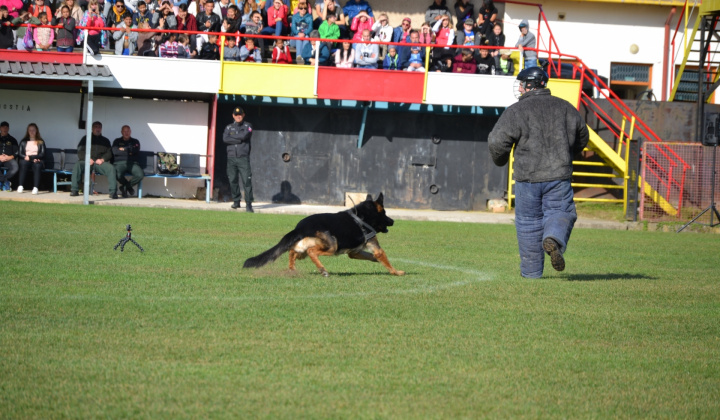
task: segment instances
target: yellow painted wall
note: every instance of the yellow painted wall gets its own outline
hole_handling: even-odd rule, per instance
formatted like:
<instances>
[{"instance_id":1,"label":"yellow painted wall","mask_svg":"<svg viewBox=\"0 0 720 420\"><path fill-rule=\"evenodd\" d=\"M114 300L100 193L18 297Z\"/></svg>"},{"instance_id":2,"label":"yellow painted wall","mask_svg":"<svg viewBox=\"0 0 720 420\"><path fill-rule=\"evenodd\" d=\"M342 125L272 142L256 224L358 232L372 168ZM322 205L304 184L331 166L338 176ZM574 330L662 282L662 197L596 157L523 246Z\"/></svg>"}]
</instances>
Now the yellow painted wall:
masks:
<instances>
[{"instance_id":1,"label":"yellow painted wall","mask_svg":"<svg viewBox=\"0 0 720 420\"><path fill-rule=\"evenodd\" d=\"M548 87L551 91L553 96L563 98L572 104L577 107L578 105L581 84L579 80L557 79L550 79L548 83Z\"/></svg>"},{"instance_id":2,"label":"yellow painted wall","mask_svg":"<svg viewBox=\"0 0 720 420\"><path fill-rule=\"evenodd\" d=\"M283 65L263 63L224 62L220 93L227 94L237 94L280 97L314 98L314 67L299 65Z\"/></svg>"}]
</instances>

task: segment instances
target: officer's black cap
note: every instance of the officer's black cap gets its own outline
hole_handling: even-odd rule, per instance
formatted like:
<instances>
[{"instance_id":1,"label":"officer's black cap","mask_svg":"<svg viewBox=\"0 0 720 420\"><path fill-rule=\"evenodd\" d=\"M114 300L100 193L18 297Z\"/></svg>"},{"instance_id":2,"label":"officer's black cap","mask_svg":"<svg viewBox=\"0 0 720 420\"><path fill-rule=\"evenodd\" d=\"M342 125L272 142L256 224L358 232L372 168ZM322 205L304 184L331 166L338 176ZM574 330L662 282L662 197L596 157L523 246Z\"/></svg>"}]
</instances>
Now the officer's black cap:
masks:
<instances>
[{"instance_id":1,"label":"officer's black cap","mask_svg":"<svg viewBox=\"0 0 720 420\"><path fill-rule=\"evenodd\" d=\"M244 112L242 108L240 107L236 107L237 108L234 108L233 113L234 117L236 115L244 115Z\"/></svg>"},{"instance_id":2,"label":"officer's black cap","mask_svg":"<svg viewBox=\"0 0 720 420\"><path fill-rule=\"evenodd\" d=\"M9 123L5 121L3 121L0 123L0 127L9 127Z\"/></svg>"}]
</instances>

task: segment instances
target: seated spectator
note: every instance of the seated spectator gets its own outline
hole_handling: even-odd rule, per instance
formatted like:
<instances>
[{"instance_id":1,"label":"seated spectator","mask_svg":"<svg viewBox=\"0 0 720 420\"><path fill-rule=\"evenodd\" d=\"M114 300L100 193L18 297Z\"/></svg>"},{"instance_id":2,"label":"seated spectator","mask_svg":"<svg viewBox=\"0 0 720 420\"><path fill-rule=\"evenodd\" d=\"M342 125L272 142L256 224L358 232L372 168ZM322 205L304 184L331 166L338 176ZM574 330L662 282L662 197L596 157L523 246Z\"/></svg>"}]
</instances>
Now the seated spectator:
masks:
<instances>
[{"instance_id":1,"label":"seated spectator","mask_svg":"<svg viewBox=\"0 0 720 420\"><path fill-rule=\"evenodd\" d=\"M34 40L37 51L49 51L52 46L54 39L55 35L55 31L51 28L42 27L34 28L33 35ZM46 12L41 12L38 17L42 25L49 25L48 16Z\"/></svg>"},{"instance_id":2,"label":"seated spectator","mask_svg":"<svg viewBox=\"0 0 720 420\"><path fill-rule=\"evenodd\" d=\"M158 55L162 58L178 58L178 49L179 45L176 39L176 33L168 33L167 36L166 41L159 46L159 50Z\"/></svg>"},{"instance_id":3,"label":"seated spectator","mask_svg":"<svg viewBox=\"0 0 720 420\"><path fill-rule=\"evenodd\" d=\"M400 56L401 68L402 70L406 70L410 65L410 58L411 52L410 45L419 43L419 32L413 29L410 33L410 39L408 45L404 45L398 48L398 52ZM423 64L425 60L425 53L426 49L420 47L421 61ZM413 67L417 67L417 65L413 65Z\"/></svg>"},{"instance_id":4,"label":"seated spectator","mask_svg":"<svg viewBox=\"0 0 720 420\"><path fill-rule=\"evenodd\" d=\"M430 71L437 72L453 72L453 55L449 51L445 51L431 66Z\"/></svg>"},{"instance_id":5,"label":"seated spectator","mask_svg":"<svg viewBox=\"0 0 720 420\"><path fill-rule=\"evenodd\" d=\"M345 16L345 25L349 27L352 21L357 15L361 11L366 12L369 17L374 17L372 9L368 2L365 0L348 0L343 8L343 12Z\"/></svg>"},{"instance_id":6,"label":"seated spectator","mask_svg":"<svg viewBox=\"0 0 720 420\"><path fill-rule=\"evenodd\" d=\"M288 33L288 6L284 4L281 0L273 0L273 6L267 10L267 16L268 26L262 29L261 34L266 35L271 35L280 36Z\"/></svg>"},{"instance_id":7,"label":"seated spectator","mask_svg":"<svg viewBox=\"0 0 720 420\"><path fill-rule=\"evenodd\" d=\"M221 19L226 19L228 10L231 5L235 5L230 2L230 0L219 0L214 3L214 5L213 12L217 15L221 17Z\"/></svg>"},{"instance_id":8,"label":"seated spectator","mask_svg":"<svg viewBox=\"0 0 720 420\"><path fill-rule=\"evenodd\" d=\"M371 39L370 34L370 30L365 29L362 33L362 42L354 44L355 52L355 63L357 68L377 69L378 65L379 49L377 44L370 44Z\"/></svg>"},{"instance_id":9,"label":"seated spectator","mask_svg":"<svg viewBox=\"0 0 720 420\"><path fill-rule=\"evenodd\" d=\"M335 53L335 63L336 67L341 68L351 68L354 66L355 58L355 50L352 45L350 41L343 41L341 47Z\"/></svg>"},{"instance_id":10,"label":"seated spectator","mask_svg":"<svg viewBox=\"0 0 720 420\"><path fill-rule=\"evenodd\" d=\"M132 13L128 11L125 7L124 0L115 0L115 2L107 13L106 20L107 25L112 27L116 27L121 24L124 20L124 16L131 16L132 18Z\"/></svg>"},{"instance_id":11,"label":"seated spectator","mask_svg":"<svg viewBox=\"0 0 720 420\"><path fill-rule=\"evenodd\" d=\"M451 48L449 46L454 44L455 40L455 31L450 21L450 15L442 15L440 19L435 23L432 29L435 34L435 43L439 46L437 49L449 50ZM439 55L439 51L437 54Z\"/></svg>"},{"instance_id":12,"label":"seated spectator","mask_svg":"<svg viewBox=\"0 0 720 420\"><path fill-rule=\"evenodd\" d=\"M473 52L469 49L463 49L461 53L456 56L453 61L452 70L453 73L475 74L477 71L477 65L473 57Z\"/></svg>"},{"instance_id":13,"label":"seated spectator","mask_svg":"<svg viewBox=\"0 0 720 420\"><path fill-rule=\"evenodd\" d=\"M423 22L419 31L419 43L424 44L432 44L436 42L436 36L430 26L427 22Z\"/></svg>"},{"instance_id":14,"label":"seated spectator","mask_svg":"<svg viewBox=\"0 0 720 420\"><path fill-rule=\"evenodd\" d=\"M410 45L410 54L408 62L408 65L405 70L412 72L414 71L423 72L425 71L424 64L423 54L421 54L421 50L424 50L424 47L420 47L419 45Z\"/></svg>"},{"instance_id":15,"label":"seated spectator","mask_svg":"<svg viewBox=\"0 0 720 420\"><path fill-rule=\"evenodd\" d=\"M114 166L111 162L113 157L112 152L112 147L110 141L102 135L102 123L96 120L92 125L90 144L90 173L96 172L107 177L109 193L110 199L117 199L117 180ZM71 177L71 189L70 196L74 197L79 195L80 184L85 170L85 162L87 141L85 136L83 136L77 146L77 152L78 160L74 165Z\"/></svg>"},{"instance_id":16,"label":"seated spectator","mask_svg":"<svg viewBox=\"0 0 720 420\"><path fill-rule=\"evenodd\" d=\"M64 0L56 10L55 15L56 20L62 18L62 6L67 6L70 11L70 16L74 19L76 23L82 18L83 12L82 8L78 5L76 0Z\"/></svg>"},{"instance_id":17,"label":"seated spectator","mask_svg":"<svg viewBox=\"0 0 720 420\"><path fill-rule=\"evenodd\" d=\"M45 5L44 0L34 0L34 3L30 3L27 10L30 15L39 18L40 13L46 13L47 16L52 16L52 12L49 6Z\"/></svg>"},{"instance_id":18,"label":"seated spectator","mask_svg":"<svg viewBox=\"0 0 720 420\"><path fill-rule=\"evenodd\" d=\"M178 58L193 58L197 55L197 51L193 49L194 44L190 40L189 36L186 34L178 34ZM179 7L187 7L187 5L182 5Z\"/></svg>"},{"instance_id":19,"label":"seated spectator","mask_svg":"<svg viewBox=\"0 0 720 420\"><path fill-rule=\"evenodd\" d=\"M274 1L272 0L258 0L258 3L262 5L260 6L267 12L270 8L274 7ZM291 4L290 0L282 0L282 4L284 4L287 8L289 12L291 9Z\"/></svg>"},{"instance_id":20,"label":"seated spectator","mask_svg":"<svg viewBox=\"0 0 720 420\"><path fill-rule=\"evenodd\" d=\"M219 48L217 44L217 35L211 34L207 36L208 40L201 45L200 51L198 55L200 59L211 60L219 60Z\"/></svg>"},{"instance_id":21,"label":"seated spectator","mask_svg":"<svg viewBox=\"0 0 720 420\"><path fill-rule=\"evenodd\" d=\"M37 25L41 24L40 20L36 17L31 15L26 11L22 11L20 16L12 20L12 25L16 27L16 48L20 51L31 51L35 45L33 38L34 29L29 25Z\"/></svg>"},{"instance_id":22,"label":"seated spectator","mask_svg":"<svg viewBox=\"0 0 720 420\"><path fill-rule=\"evenodd\" d=\"M446 0L434 0L432 4L427 8L425 15L425 21L433 25L438 21L445 15L450 16L450 11L446 5Z\"/></svg>"},{"instance_id":23,"label":"seated spectator","mask_svg":"<svg viewBox=\"0 0 720 420\"><path fill-rule=\"evenodd\" d=\"M133 14L133 26L140 28L150 28L152 20L153 14L152 12L148 10L147 3L141 1L136 5L136 10Z\"/></svg>"},{"instance_id":24,"label":"seated spectator","mask_svg":"<svg viewBox=\"0 0 720 420\"><path fill-rule=\"evenodd\" d=\"M303 6L307 8L307 14L311 16L311 20L313 17L314 8L313 8L309 5L308 0L291 0L290 13L292 15L296 14L301 6Z\"/></svg>"},{"instance_id":25,"label":"seated spectator","mask_svg":"<svg viewBox=\"0 0 720 420\"><path fill-rule=\"evenodd\" d=\"M499 23L495 23L493 30L487 37L487 41L485 45L497 47L505 47L505 35L503 34L502 25ZM490 51L492 57L496 57L499 53L499 48Z\"/></svg>"},{"instance_id":26,"label":"seated spectator","mask_svg":"<svg viewBox=\"0 0 720 420\"><path fill-rule=\"evenodd\" d=\"M72 52L75 45L75 29L76 23L75 19L71 16L70 9L66 4L60 8L61 17L54 20L53 25L58 25L61 27L56 30L56 46L58 52Z\"/></svg>"},{"instance_id":27,"label":"seated spectator","mask_svg":"<svg viewBox=\"0 0 720 420\"><path fill-rule=\"evenodd\" d=\"M124 199L135 194L134 188L141 182L144 177L144 173L137 161L140 154L140 142L131 136L131 127L125 124L121 129L121 137L115 139L112 144L113 160L117 181L120 185L119 189ZM128 181L125 177L128 172L133 177Z\"/></svg>"},{"instance_id":28,"label":"seated spectator","mask_svg":"<svg viewBox=\"0 0 720 420\"><path fill-rule=\"evenodd\" d=\"M239 61L247 62L251 62L262 63L262 57L259 48L256 48L254 39L247 37L245 40L245 45L241 47L239 55Z\"/></svg>"},{"instance_id":29,"label":"seated spectator","mask_svg":"<svg viewBox=\"0 0 720 420\"><path fill-rule=\"evenodd\" d=\"M314 22L314 26L319 27L322 22L327 20L330 15L335 15L336 23L339 27L345 25L345 17L341 6L337 0L317 0L315 4L315 13L316 17Z\"/></svg>"},{"instance_id":30,"label":"seated spectator","mask_svg":"<svg viewBox=\"0 0 720 420\"><path fill-rule=\"evenodd\" d=\"M507 49L502 49L499 53L495 58L496 64L496 74L510 76L514 76L514 62L510 57L511 51Z\"/></svg>"},{"instance_id":31,"label":"seated spectator","mask_svg":"<svg viewBox=\"0 0 720 420\"><path fill-rule=\"evenodd\" d=\"M393 34L392 41L397 43L402 42L409 42L410 32L412 31L411 24L411 20L409 17L405 17L402 21L401 26L397 27L393 30ZM398 49L398 54L402 53Z\"/></svg>"},{"instance_id":32,"label":"seated spectator","mask_svg":"<svg viewBox=\"0 0 720 420\"><path fill-rule=\"evenodd\" d=\"M124 17L124 22L117 26L122 29L114 31L112 35L115 41L115 51L116 55L134 55L137 48L138 33L132 31L132 18L129 14Z\"/></svg>"},{"instance_id":33,"label":"seated spectator","mask_svg":"<svg viewBox=\"0 0 720 420\"><path fill-rule=\"evenodd\" d=\"M322 66L326 65L330 56L330 51L327 43L323 42L311 41L305 45L304 49L302 52L302 57L306 65L316 65L316 52L318 56L317 61L317 65ZM319 33L317 30L313 30L310 34L310 38L319 38ZM319 48L319 52L315 50Z\"/></svg>"},{"instance_id":34,"label":"seated spectator","mask_svg":"<svg viewBox=\"0 0 720 420\"><path fill-rule=\"evenodd\" d=\"M400 70L400 66L399 57L396 46L390 45L388 49L388 52L383 61L383 69L390 70Z\"/></svg>"},{"instance_id":35,"label":"seated spectator","mask_svg":"<svg viewBox=\"0 0 720 420\"><path fill-rule=\"evenodd\" d=\"M336 22L336 16L331 14L326 21L323 21L318 30L321 39L340 39L340 29Z\"/></svg>"},{"instance_id":36,"label":"seated spectator","mask_svg":"<svg viewBox=\"0 0 720 420\"><path fill-rule=\"evenodd\" d=\"M222 21L221 17L213 12L214 4L213 0L205 0L202 13L198 13L196 17L198 30L204 32L220 32ZM209 41L208 34L202 34L197 36L196 37L197 49L201 50L202 46Z\"/></svg>"},{"instance_id":37,"label":"seated spectator","mask_svg":"<svg viewBox=\"0 0 720 420\"><path fill-rule=\"evenodd\" d=\"M492 32L498 13L498 9L494 5L493 0L484 0L482 5L479 10L478 15L477 24L479 33L486 37L488 37Z\"/></svg>"},{"instance_id":38,"label":"seated spectator","mask_svg":"<svg viewBox=\"0 0 720 420\"><path fill-rule=\"evenodd\" d=\"M14 34L12 24L12 19L9 14L8 7L5 5L0 5L0 49L11 49L14 44Z\"/></svg>"},{"instance_id":39,"label":"seated spectator","mask_svg":"<svg viewBox=\"0 0 720 420\"><path fill-rule=\"evenodd\" d=\"M21 141L19 147L19 176L17 192L22 193L24 189L23 185L29 168L33 168L34 182L32 192L33 196L37 194L41 178L41 173L44 167L45 143L40 134L38 127L35 123L30 123L27 128L25 137Z\"/></svg>"},{"instance_id":40,"label":"seated spectator","mask_svg":"<svg viewBox=\"0 0 720 420\"><path fill-rule=\"evenodd\" d=\"M291 25L291 36L299 38L290 41L290 45L295 48L296 52L302 52L308 42L304 39L312 30L313 23L311 14L308 13L308 7L306 3L298 6L298 11L292 16Z\"/></svg>"},{"instance_id":41,"label":"seated spectator","mask_svg":"<svg viewBox=\"0 0 720 420\"><path fill-rule=\"evenodd\" d=\"M475 59L477 64L478 69L477 73L490 75L495 74L495 60L490 54L489 50L484 48L480 48L478 55Z\"/></svg>"},{"instance_id":42,"label":"seated spectator","mask_svg":"<svg viewBox=\"0 0 720 420\"><path fill-rule=\"evenodd\" d=\"M242 7L241 14L241 26L245 25L245 24L251 20L253 12L258 12L259 14L262 10L256 1L257 0L245 0L245 1Z\"/></svg>"},{"instance_id":43,"label":"seated spectator","mask_svg":"<svg viewBox=\"0 0 720 420\"><path fill-rule=\"evenodd\" d=\"M187 34L189 45L188 54L193 56L197 54L196 46L197 46L196 34L189 34L190 31L198 31L197 20L188 10L188 4L181 4L178 8L176 19L177 21L177 29L179 30L188 31L188 36ZM178 37L178 43L182 43L179 35ZM180 52L179 50L178 56L180 59Z\"/></svg>"},{"instance_id":44,"label":"seated spectator","mask_svg":"<svg viewBox=\"0 0 720 420\"><path fill-rule=\"evenodd\" d=\"M240 61L240 49L236 46L236 37L227 37L227 45L223 49L223 60L228 61Z\"/></svg>"},{"instance_id":45,"label":"seated spectator","mask_svg":"<svg viewBox=\"0 0 720 420\"><path fill-rule=\"evenodd\" d=\"M277 39L275 43L273 48L272 57L272 63L279 64L294 64L289 48L286 43L281 39Z\"/></svg>"},{"instance_id":46,"label":"seated spectator","mask_svg":"<svg viewBox=\"0 0 720 420\"><path fill-rule=\"evenodd\" d=\"M468 19L473 22L473 27L476 14L475 16L474 5L468 0L457 0L454 6L457 20L457 24L456 29L459 31L463 30L464 22Z\"/></svg>"},{"instance_id":47,"label":"seated spectator","mask_svg":"<svg viewBox=\"0 0 720 420\"><path fill-rule=\"evenodd\" d=\"M255 34L260 34L263 28L263 24L261 12L255 11L251 13L249 21L243 23L240 28L240 33Z\"/></svg>"},{"instance_id":48,"label":"seated spectator","mask_svg":"<svg viewBox=\"0 0 720 420\"><path fill-rule=\"evenodd\" d=\"M236 5L233 4L228 7L226 11L226 15L222 23L221 27L221 31L231 34L239 33L241 24L241 19L239 9Z\"/></svg>"},{"instance_id":49,"label":"seated spectator","mask_svg":"<svg viewBox=\"0 0 720 420\"><path fill-rule=\"evenodd\" d=\"M373 35L372 40L376 42L392 42L393 31L393 27L389 25L389 20L387 14L383 13L384 14L380 14L378 19L373 25L371 29ZM379 46L380 55L380 59L383 61L387 53L388 46L385 43Z\"/></svg>"},{"instance_id":50,"label":"seated spectator","mask_svg":"<svg viewBox=\"0 0 720 420\"><path fill-rule=\"evenodd\" d=\"M365 11L361 11L353 18L351 26L351 32L354 34L352 39L356 41L362 41L362 35L364 30L372 30L374 19L368 15Z\"/></svg>"},{"instance_id":51,"label":"seated spectator","mask_svg":"<svg viewBox=\"0 0 720 420\"><path fill-rule=\"evenodd\" d=\"M0 124L0 190L5 191L12 191L12 185L9 180L17 173L19 169L17 161L15 159L18 153L18 143L16 139L9 134L9 123L3 120Z\"/></svg>"},{"instance_id":52,"label":"seated spectator","mask_svg":"<svg viewBox=\"0 0 720 420\"><path fill-rule=\"evenodd\" d=\"M471 19L466 19L463 23L463 28L457 32L456 37L456 44L464 47L473 45L477 45L476 40L479 42L479 35L476 39L476 32L474 28L474 21ZM460 49L458 49L458 53L460 53Z\"/></svg>"},{"instance_id":53,"label":"seated spectator","mask_svg":"<svg viewBox=\"0 0 720 420\"><path fill-rule=\"evenodd\" d=\"M3 1L1 6L0 4L0 10L2 10L2 6L5 6L5 10L8 12L7 17L11 20L15 18L19 17L20 13L23 9L24 5L22 0L7 0Z\"/></svg>"},{"instance_id":54,"label":"seated spectator","mask_svg":"<svg viewBox=\"0 0 720 420\"><path fill-rule=\"evenodd\" d=\"M154 14L151 24L152 27L161 30L177 30L177 20L174 14L174 10L169 0L164 0L160 8L160 12Z\"/></svg>"}]
</instances>

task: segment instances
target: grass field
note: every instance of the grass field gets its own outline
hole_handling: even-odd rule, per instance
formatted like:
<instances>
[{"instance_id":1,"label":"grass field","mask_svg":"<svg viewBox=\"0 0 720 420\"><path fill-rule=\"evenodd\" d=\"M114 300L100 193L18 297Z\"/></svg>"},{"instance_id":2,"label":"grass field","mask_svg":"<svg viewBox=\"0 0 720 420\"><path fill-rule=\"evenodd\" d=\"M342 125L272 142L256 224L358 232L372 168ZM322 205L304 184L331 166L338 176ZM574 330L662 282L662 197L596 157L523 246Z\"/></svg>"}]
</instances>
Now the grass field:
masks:
<instances>
[{"instance_id":1,"label":"grass field","mask_svg":"<svg viewBox=\"0 0 720 420\"><path fill-rule=\"evenodd\" d=\"M380 241L396 268L407 271L406 277L391 277L381 265L340 257L323 259L332 276L323 279L309 260L299 261L297 273L288 273L286 257L258 271L241 270L243 260L274 245L301 217L241 213L0 202L0 417L5 418L464 418L718 418L720 411L720 280L718 235L576 229L569 246L566 272L554 273L547 260L545 279L521 280L513 226L399 221ZM133 237L147 250L142 254L130 243L123 252L113 250L129 222L133 227Z\"/></svg>"}]
</instances>

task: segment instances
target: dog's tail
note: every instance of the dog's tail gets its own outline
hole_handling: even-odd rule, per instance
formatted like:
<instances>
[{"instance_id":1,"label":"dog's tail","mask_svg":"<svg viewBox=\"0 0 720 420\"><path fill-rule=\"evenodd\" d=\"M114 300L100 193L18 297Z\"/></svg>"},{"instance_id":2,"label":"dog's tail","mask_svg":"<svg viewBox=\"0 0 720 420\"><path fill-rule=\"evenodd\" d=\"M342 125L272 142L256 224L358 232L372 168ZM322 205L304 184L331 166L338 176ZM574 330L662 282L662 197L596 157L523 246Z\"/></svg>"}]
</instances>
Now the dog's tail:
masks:
<instances>
[{"instance_id":1,"label":"dog's tail","mask_svg":"<svg viewBox=\"0 0 720 420\"><path fill-rule=\"evenodd\" d=\"M284 236L277 245L258 255L250 258L245 261L242 268L258 268L274 261L280 256L287 251L298 241L302 239L302 235L294 230Z\"/></svg>"}]
</instances>

